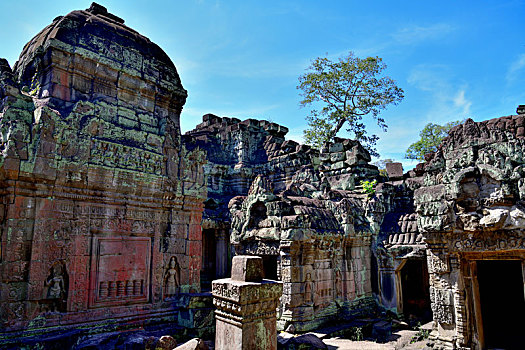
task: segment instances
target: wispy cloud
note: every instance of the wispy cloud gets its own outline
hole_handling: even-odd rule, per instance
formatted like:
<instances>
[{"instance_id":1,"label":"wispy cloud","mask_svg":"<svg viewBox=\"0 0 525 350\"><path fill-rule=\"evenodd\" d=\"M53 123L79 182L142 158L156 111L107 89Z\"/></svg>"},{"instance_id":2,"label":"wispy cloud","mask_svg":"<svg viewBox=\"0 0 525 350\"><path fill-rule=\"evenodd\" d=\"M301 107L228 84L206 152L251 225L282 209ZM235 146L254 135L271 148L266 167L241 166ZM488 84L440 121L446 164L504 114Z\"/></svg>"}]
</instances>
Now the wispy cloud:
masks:
<instances>
[{"instance_id":1,"label":"wispy cloud","mask_svg":"<svg viewBox=\"0 0 525 350\"><path fill-rule=\"evenodd\" d=\"M215 74L230 77L255 78L281 77L286 76L295 77L303 71L307 65L307 60L299 61L265 62L254 62L247 59L237 61L235 60L227 62L219 62L216 67Z\"/></svg>"},{"instance_id":2,"label":"wispy cloud","mask_svg":"<svg viewBox=\"0 0 525 350\"><path fill-rule=\"evenodd\" d=\"M506 78L508 83L516 79L516 74L517 76L518 72L525 68L525 54L521 54L516 60L512 62L507 72Z\"/></svg>"},{"instance_id":3,"label":"wispy cloud","mask_svg":"<svg viewBox=\"0 0 525 350\"><path fill-rule=\"evenodd\" d=\"M373 56L377 55L382 56L387 51L395 51L404 50L404 46L413 46L435 40L441 40L456 31L457 31L457 27L448 23L437 23L429 25L411 25L400 28L392 33L388 36L383 36L379 37L374 40L367 40L366 45L354 48L353 50L356 55L360 57ZM332 57L338 57L348 52L341 52L340 54L332 55Z\"/></svg>"},{"instance_id":4,"label":"wispy cloud","mask_svg":"<svg viewBox=\"0 0 525 350\"><path fill-rule=\"evenodd\" d=\"M255 79L280 78L284 77L295 80L297 76L303 73L310 63L307 59L298 60L283 58L277 59L270 61L267 60L263 61L247 56L242 56L228 57L221 59L212 59L207 56L199 59L184 57L180 57L174 60L181 77L186 77L190 83L200 83L212 77L228 78Z\"/></svg>"},{"instance_id":5,"label":"wispy cloud","mask_svg":"<svg viewBox=\"0 0 525 350\"><path fill-rule=\"evenodd\" d=\"M424 41L440 39L448 35L454 31L455 27L450 24L446 23L436 23L428 26L412 25L404 27L392 34L392 38L399 43L411 45L419 43Z\"/></svg>"},{"instance_id":6,"label":"wispy cloud","mask_svg":"<svg viewBox=\"0 0 525 350\"><path fill-rule=\"evenodd\" d=\"M380 138L377 144L377 149L381 157L372 159L372 163L380 159L391 159L397 162L401 162L405 171L413 169L420 161L408 159L405 158L405 152L413 141L415 143L414 134L415 134L414 129L416 128L413 121L408 117L401 115L392 115L390 120L395 120L395 123L391 123L386 133L377 133Z\"/></svg>"},{"instance_id":7,"label":"wispy cloud","mask_svg":"<svg viewBox=\"0 0 525 350\"><path fill-rule=\"evenodd\" d=\"M419 65L412 70L408 78L408 83L423 91L431 94L431 99L432 103L428 108L425 122L432 121L442 123L454 120L460 120L468 117L471 112L472 101L468 97L468 85L455 79L454 75L448 67L443 65Z\"/></svg>"},{"instance_id":8,"label":"wispy cloud","mask_svg":"<svg viewBox=\"0 0 525 350\"><path fill-rule=\"evenodd\" d=\"M413 68L409 74L407 79L409 84L413 85L417 88L424 91L430 91L443 90L448 84L446 80L445 76L449 76L451 73L448 67L444 65L434 64L422 64Z\"/></svg>"},{"instance_id":9,"label":"wispy cloud","mask_svg":"<svg viewBox=\"0 0 525 350\"><path fill-rule=\"evenodd\" d=\"M466 115L470 113L470 108L472 104L472 102L466 99L465 96L465 91L466 90L462 89L458 91L456 95L453 99L454 105L455 107L461 109L463 115Z\"/></svg>"},{"instance_id":10,"label":"wispy cloud","mask_svg":"<svg viewBox=\"0 0 525 350\"><path fill-rule=\"evenodd\" d=\"M411 137L414 133L414 131L411 122L406 117L400 116L388 118L396 123L390 123L390 124L387 132L380 132L377 127L370 128L370 132L377 134L380 138L377 144L377 149L381 159L392 159L395 161L402 161L404 158L405 151L408 147L410 143Z\"/></svg>"}]
</instances>

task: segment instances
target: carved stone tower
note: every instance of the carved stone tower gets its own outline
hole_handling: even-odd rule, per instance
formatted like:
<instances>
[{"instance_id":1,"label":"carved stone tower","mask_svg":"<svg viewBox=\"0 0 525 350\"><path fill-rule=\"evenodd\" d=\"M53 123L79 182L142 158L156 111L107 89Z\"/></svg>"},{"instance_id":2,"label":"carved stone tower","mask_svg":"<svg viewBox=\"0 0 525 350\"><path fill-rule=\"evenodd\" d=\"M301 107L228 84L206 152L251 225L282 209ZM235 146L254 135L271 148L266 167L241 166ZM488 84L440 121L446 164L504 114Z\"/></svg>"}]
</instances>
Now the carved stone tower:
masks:
<instances>
[{"instance_id":1,"label":"carved stone tower","mask_svg":"<svg viewBox=\"0 0 525 350\"><path fill-rule=\"evenodd\" d=\"M2 285L0 296L0 321L3 330L13 332L33 326L73 328L88 319L96 323L109 320L133 322L154 314L160 319L177 318L176 312L169 302L178 293L200 292L201 240L201 221L205 191L202 169L203 153L197 149L189 153L181 146L179 117L187 95L174 65L162 49L145 37L124 25L124 21L95 3L87 10L75 11L57 18L29 42L12 70L4 59L0 65L0 121L2 154L0 161L1 208L0 212L1 242L0 273Z\"/></svg>"}]
</instances>

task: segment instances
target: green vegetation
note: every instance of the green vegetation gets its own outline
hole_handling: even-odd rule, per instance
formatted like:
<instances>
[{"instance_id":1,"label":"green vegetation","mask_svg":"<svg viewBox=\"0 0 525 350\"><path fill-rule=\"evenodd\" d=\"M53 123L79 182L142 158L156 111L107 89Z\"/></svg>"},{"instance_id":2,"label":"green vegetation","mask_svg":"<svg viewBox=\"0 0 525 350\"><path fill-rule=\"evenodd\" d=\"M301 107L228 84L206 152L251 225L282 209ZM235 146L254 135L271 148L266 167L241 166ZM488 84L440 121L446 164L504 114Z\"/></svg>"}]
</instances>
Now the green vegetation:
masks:
<instances>
[{"instance_id":1,"label":"green vegetation","mask_svg":"<svg viewBox=\"0 0 525 350\"><path fill-rule=\"evenodd\" d=\"M438 146L452 128L464 122L465 121L452 121L442 126L437 124L429 123L422 129L419 135L421 139L410 145L406 151L405 158L409 159L413 159L422 161L427 153L435 152Z\"/></svg>"},{"instance_id":2,"label":"green vegetation","mask_svg":"<svg viewBox=\"0 0 525 350\"><path fill-rule=\"evenodd\" d=\"M410 343L414 343L423 340L428 339L428 338L430 334L430 330L426 329L423 329L421 323L418 322L418 328L417 326L418 332L413 336L412 337Z\"/></svg>"},{"instance_id":3,"label":"green vegetation","mask_svg":"<svg viewBox=\"0 0 525 350\"><path fill-rule=\"evenodd\" d=\"M346 123L348 131L370 151L371 155L378 156L375 146L379 136L373 135L368 135L363 120L363 116L371 116L385 132L387 127L385 120L379 117L379 113L390 104L398 104L404 97L404 91L396 85L393 79L387 76L381 76L386 66L379 57L368 57L362 60L350 52L345 56L340 58L335 62L326 57L315 58L305 74L299 77L299 84L297 88L302 91L301 95L303 99L300 103L302 107L312 105L312 110L307 118L308 127L304 132L306 143L318 148L322 147L324 143L332 141L337 134Z\"/></svg>"},{"instance_id":4,"label":"green vegetation","mask_svg":"<svg viewBox=\"0 0 525 350\"><path fill-rule=\"evenodd\" d=\"M369 194L367 195L370 197L372 197L375 193L375 187L377 183L377 180L369 181L365 181L361 180L360 183L363 189L363 193Z\"/></svg>"}]
</instances>

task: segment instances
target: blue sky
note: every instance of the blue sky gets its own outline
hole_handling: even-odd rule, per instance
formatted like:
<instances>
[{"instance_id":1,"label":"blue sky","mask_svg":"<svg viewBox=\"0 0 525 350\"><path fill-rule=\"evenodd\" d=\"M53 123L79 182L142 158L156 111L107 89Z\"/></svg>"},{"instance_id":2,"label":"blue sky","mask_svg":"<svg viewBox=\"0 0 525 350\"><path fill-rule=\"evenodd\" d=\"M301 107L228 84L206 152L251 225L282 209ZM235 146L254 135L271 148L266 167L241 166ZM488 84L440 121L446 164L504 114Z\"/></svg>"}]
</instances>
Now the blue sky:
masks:
<instances>
[{"instance_id":1,"label":"blue sky","mask_svg":"<svg viewBox=\"0 0 525 350\"><path fill-rule=\"evenodd\" d=\"M370 130L379 134L378 150L382 157L403 161L406 171L416 163L402 159L406 148L418 139L418 133L427 122L441 123L470 117L477 121L513 114L518 104L525 104L525 28L523 24L525 1L284 1L191 1L161 1L99 0L109 11L123 18L127 24L161 46L174 61L189 96L181 118L183 132L192 129L205 113L245 118L268 119L290 128L289 137L301 142L308 109L299 107L300 95L296 88L298 76L304 72L312 59L326 54L335 59L353 50L359 57L380 56L388 66L387 72L405 91L405 100L399 105L390 107L382 113L389 127L386 133L380 132L372 120L367 120ZM0 2L0 56L14 64L24 44L57 16L76 9L89 8L91 1L4 1Z\"/></svg>"}]
</instances>

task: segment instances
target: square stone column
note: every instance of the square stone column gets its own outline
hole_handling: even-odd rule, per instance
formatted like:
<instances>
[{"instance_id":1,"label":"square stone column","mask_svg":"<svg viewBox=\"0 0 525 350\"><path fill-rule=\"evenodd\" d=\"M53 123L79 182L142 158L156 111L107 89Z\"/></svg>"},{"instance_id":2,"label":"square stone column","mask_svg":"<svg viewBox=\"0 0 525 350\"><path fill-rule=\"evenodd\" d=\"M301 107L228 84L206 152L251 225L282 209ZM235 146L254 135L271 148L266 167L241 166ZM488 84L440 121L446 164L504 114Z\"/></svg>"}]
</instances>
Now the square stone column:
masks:
<instances>
[{"instance_id":1,"label":"square stone column","mask_svg":"<svg viewBox=\"0 0 525 350\"><path fill-rule=\"evenodd\" d=\"M283 288L282 283L274 281L262 279L263 267L262 258L254 256L234 256L232 264L232 277L213 281L212 286L213 301L216 308L216 328L215 349L219 350L242 349L254 349L277 350L276 311Z\"/></svg>"}]
</instances>

